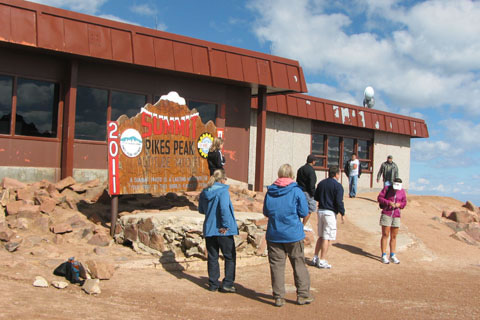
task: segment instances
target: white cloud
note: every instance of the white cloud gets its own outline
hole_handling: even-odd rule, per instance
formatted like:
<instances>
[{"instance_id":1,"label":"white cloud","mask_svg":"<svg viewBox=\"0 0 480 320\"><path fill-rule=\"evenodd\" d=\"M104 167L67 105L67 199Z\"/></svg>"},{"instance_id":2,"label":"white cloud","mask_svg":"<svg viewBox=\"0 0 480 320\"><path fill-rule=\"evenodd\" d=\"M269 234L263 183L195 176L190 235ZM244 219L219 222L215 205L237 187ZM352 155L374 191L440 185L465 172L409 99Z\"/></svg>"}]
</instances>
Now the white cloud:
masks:
<instances>
[{"instance_id":1,"label":"white cloud","mask_svg":"<svg viewBox=\"0 0 480 320\"><path fill-rule=\"evenodd\" d=\"M412 155L415 160L424 161L429 161L435 159L446 158L450 158L455 157L461 154L465 150L458 148L456 148L448 142L442 141L415 140L414 140L413 139L411 151Z\"/></svg>"},{"instance_id":2,"label":"white cloud","mask_svg":"<svg viewBox=\"0 0 480 320\"><path fill-rule=\"evenodd\" d=\"M411 7L405 7L402 1L353 0L346 6L332 5L327 8L331 2L316 0L275 0L255 1L251 0L248 6L259 15L253 30L260 40L271 43L273 53L299 60L306 71L328 77L339 83L345 92L360 92L368 83L388 99L391 105L408 109L434 107L439 108L448 104L474 115L480 115L480 60L477 55L480 50L480 23L480 3L467 0L450 1L435 0L418 3ZM363 14L348 7L365 10L367 21L362 25L371 31L351 33L353 19ZM376 30L376 24L380 25L382 30ZM359 31L358 20L354 28ZM350 10L352 16L345 15Z\"/></svg>"},{"instance_id":3,"label":"white cloud","mask_svg":"<svg viewBox=\"0 0 480 320\"><path fill-rule=\"evenodd\" d=\"M479 151L480 147L480 142L478 138L480 135L480 124L465 120L459 119L448 119L440 122L441 127L445 129L445 134L454 142L455 146L467 150L472 150Z\"/></svg>"},{"instance_id":4,"label":"white cloud","mask_svg":"<svg viewBox=\"0 0 480 320\"><path fill-rule=\"evenodd\" d=\"M100 14L102 15L98 15L98 17L102 18L119 22L135 25L140 25L138 23L123 19L114 15L108 14Z\"/></svg>"},{"instance_id":5,"label":"white cloud","mask_svg":"<svg viewBox=\"0 0 480 320\"><path fill-rule=\"evenodd\" d=\"M130 7L131 11L132 11L137 14L141 15L150 16L155 16L158 12L158 10L156 8L152 7L147 4L144 4L140 5L135 5Z\"/></svg>"},{"instance_id":6,"label":"white cloud","mask_svg":"<svg viewBox=\"0 0 480 320\"><path fill-rule=\"evenodd\" d=\"M309 89L308 94L314 96L321 97L325 99L328 99L356 105L359 102L348 92L342 91L335 87L320 83L310 83L306 85Z\"/></svg>"},{"instance_id":7,"label":"white cloud","mask_svg":"<svg viewBox=\"0 0 480 320\"><path fill-rule=\"evenodd\" d=\"M416 181L420 184L426 185L430 184L430 181L424 178L420 178Z\"/></svg>"},{"instance_id":8,"label":"white cloud","mask_svg":"<svg viewBox=\"0 0 480 320\"><path fill-rule=\"evenodd\" d=\"M104 3L109 0L49 0L29 0L29 1L43 4L55 7L81 12L88 14L96 14Z\"/></svg>"}]
</instances>

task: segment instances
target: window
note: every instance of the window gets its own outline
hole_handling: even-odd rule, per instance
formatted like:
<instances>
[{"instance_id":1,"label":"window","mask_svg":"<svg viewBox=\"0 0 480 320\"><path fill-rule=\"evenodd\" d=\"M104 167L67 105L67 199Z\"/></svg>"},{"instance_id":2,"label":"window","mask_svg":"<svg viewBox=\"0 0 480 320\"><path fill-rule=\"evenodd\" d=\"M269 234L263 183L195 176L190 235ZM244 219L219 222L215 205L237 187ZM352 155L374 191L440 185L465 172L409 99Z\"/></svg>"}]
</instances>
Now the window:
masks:
<instances>
[{"instance_id":1,"label":"window","mask_svg":"<svg viewBox=\"0 0 480 320\"><path fill-rule=\"evenodd\" d=\"M316 158L316 163L314 168L317 170L326 169L331 166L339 166L342 171L346 161L350 160L353 153L357 153L357 158L359 159L363 172L372 172L372 142L371 140L340 136L335 133L331 135L327 134L313 132L311 136L311 152Z\"/></svg>"},{"instance_id":2,"label":"window","mask_svg":"<svg viewBox=\"0 0 480 320\"><path fill-rule=\"evenodd\" d=\"M20 135L44 137L57 137L58 107L58 85L51 82L18 78L17 83L17 104L16 113L15 134Z\"/></svg>"},{"instance_id":3,"label":"window","mask_svg":"<svg viewBox=\"0 0 480 320\"><path fill-rule=\"evenodd\" d=\"M371 142L367 140L362 140L358 139L358 157L361 163L361 166L362 170L371 171L371 165L372 161L371 160L371 156L370 152Z\"/></svg>"},{"instance_id":4,"label":"window","mask_svg":"<svg viewBox=\"0 0 480 320\"><path fill-rule=\"evenodd\" d=\"M0 75L0 134L10 134L11 115L12 103L13 78L8 76L4 76Z\"/></svg>"},{"instance_id":5,"label":"window","mask_svg":"<svg viewBox=\"0 0 480 320\"><path fill-rule=\"evenodd\" d=\"M312 134L312 153L316 158L316 162L315 166L318 167L325 167L326 156L325 155L325 138L326 136L322 134Z\"/></svg>"},{"instance_id":6,"label":"window","mask_svg":"<svg viewBox=\"0 0 480 320\"><path fill-rule=\"evenodd\" d=\"M216 122L217 110L217 106L216 104L208 103L193 101L188 101L188 106L190 110L194 109L195 108L199 113L201 119L203 123L207 123L210 119L214 124Z\"/></svg>"},{"instance_id":7,"label":"window","mask_svg":"<svg viewBox=\"0 0 480 320\"><path fill-rule=\"evenodd\" d=\"M111 120L116 121L120 116L124 114L129 118L135 116L146 103L146 95L135 94L131 93L115 91L111 91L111 100L112 98L111 107L112 107L111 114Z\"/></svg>"},{"instance_id":8,"label":"window","mask_svg":"<svg viewBox=\"0 0 480 320\"><path fill-rule=\"evenodd\" d=\"M76 107L75 130L75 139L102 141L106 141L106 126L107 118L108 96L108 91L106 90L92 88L79 86L77 92Z\"/></svg>"},{"instance_id":9,"label":"window","mask_svg":"<svg viewBox=\"0 0 480 320\"><path fill-rule=\"evenodd\" d=\"M344 165L348 160L350 160L355 148L354 144L355 142L353 138L343 138L343 161Z\"/></svg>"},{"instance_id":10,"label":"window","mask_svg":"<svg viewBox=\"0 0 480 320\"><path fill-rule=\"evenodd\" d=\"M339 166L340 164L340 137L334 136L328 136L327 153L327 163L328 167L333 166Z\"/></svg>"}]
</instances>

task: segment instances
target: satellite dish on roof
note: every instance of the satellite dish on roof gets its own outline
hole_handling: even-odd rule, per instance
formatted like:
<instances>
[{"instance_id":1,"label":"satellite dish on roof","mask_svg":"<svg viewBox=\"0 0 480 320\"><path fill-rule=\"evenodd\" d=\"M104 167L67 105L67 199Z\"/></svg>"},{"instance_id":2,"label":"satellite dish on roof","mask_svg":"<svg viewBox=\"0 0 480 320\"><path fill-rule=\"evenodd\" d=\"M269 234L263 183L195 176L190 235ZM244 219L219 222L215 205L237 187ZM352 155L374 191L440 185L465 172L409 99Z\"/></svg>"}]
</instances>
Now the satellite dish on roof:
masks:
<instances>
[{"instance_id":1,"label":"satellite dish on roof","mask_svg":"<svg viewBox=\"0 0 480 320\"><path fill-rule=\"evenodd\" d=\"M373 108L373 107L375 103L374 94L374 90L371 86L367 86L364 92L364 96L363 105L364 107Z\"/></svg>"}]
</instances>

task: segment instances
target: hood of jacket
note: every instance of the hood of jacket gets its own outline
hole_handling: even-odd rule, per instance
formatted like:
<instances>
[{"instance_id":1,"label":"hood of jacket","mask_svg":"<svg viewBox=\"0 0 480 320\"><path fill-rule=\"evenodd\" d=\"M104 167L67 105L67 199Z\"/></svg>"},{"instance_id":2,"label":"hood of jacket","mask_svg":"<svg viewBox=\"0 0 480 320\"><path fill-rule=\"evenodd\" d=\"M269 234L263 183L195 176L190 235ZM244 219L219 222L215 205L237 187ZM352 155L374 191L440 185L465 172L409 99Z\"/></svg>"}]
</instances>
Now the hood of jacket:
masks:
<instances>
[{"instance_id":1,"label":"hood of jacket","mask_svg":"<svg viewBox=\"0 0 480 320\"><path fill-rule=\"evenodd\" d=\"M207 201L211 201L213 199L218 195L224 192L228 192L229 188L229 186L218 182L215 182L212 186L203 190L205 198Z\"/></svg>"},{"instance_id":2,"label":"hood of jacket","mask_svg":"<svg viewBox=\"0 0 480 320\"><path fill-rule=\"evenodd\" d=\"M270 196L275 197L280 197L286 194L292 190L294 188L298 186L296 182L292 181L291 183L286 186L281 186L274 184L268 187L268 191L267 192Z\"/></svg>"}]
</instances>

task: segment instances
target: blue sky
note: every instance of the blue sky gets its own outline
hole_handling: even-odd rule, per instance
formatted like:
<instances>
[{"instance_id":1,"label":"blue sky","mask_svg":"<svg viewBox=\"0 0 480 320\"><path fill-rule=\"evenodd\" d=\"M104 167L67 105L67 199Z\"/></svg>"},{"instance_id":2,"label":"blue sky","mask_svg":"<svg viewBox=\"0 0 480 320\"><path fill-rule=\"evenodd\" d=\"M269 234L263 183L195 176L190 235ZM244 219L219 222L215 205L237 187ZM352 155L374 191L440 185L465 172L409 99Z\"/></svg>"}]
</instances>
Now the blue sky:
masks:
<instances>
[{"instance_id":1,"label":"blue sky","mask_svg":"<svg viewBox=\"0 0 480 320\"><path fill-rule=\"evenodd\" d=\"M452 196L462 201L470 200L480 206L480 171L476 163L480 156L480 7L480 1L460 0L405 1L391 0L356 0L348 1L302 0L201 1L189 0L35 0L40 3L201 39L281 56L298 60L303 67L310 95L361 105L363 90L368 85L374 86L376 101L375 108L425 119L429 128L430 139L412 139L410 193Z\"/></svg>"}]
</instances>

